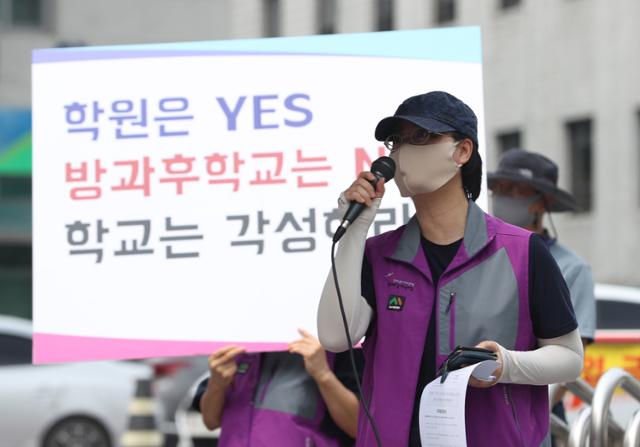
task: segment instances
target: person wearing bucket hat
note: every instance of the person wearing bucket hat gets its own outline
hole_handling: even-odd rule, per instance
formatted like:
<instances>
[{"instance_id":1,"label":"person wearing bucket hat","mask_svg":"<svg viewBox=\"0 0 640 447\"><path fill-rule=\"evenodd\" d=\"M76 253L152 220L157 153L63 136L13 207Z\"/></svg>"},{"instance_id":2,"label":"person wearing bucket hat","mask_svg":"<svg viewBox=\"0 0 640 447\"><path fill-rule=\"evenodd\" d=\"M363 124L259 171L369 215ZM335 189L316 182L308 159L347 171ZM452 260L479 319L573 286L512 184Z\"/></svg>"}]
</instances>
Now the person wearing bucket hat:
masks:
<instances>
[{"instance_id":1,"label":"person wearing bucket hat","mask_svg":"<svg viewBox=\"0 0 640 447\"><path fill-rule=\"evenodd\" d=\"M466 437L468 446L539 446L547 433L549 420L547 384L574 380L581 372L583 353L566 284L541 238L528 231L508 224L484 212L474 203L480 192L483 163L478 151L477 118L470 106L447 92L435 91L407 98L398 108L395 114L380 121L374 134L389 149L397 167L394 179L401 195L412 199L417 213L401 227L367 239L367 233L385 192L384 181L370 184L376 177L365 171L339 196L338 204L343 213L353 200L367 205L340 241L335 259L349 332L354 343L362 339L365 358L362 392L376 426L370 423L362 407L358 421L357 446L376 446L378 434L383 446L420 446L419 407L422 390L457 345L482 347L497 353L500 365L490 383L472 379L466 395ZM328 351L340 352L348 349L331 270L323 288L318 309L318 339ZM550 259L554 269L550 283L540 285L535 256ZM549 326L544 318L549 311L557 316Z\"/></svg>"},{"instance_id":2,"label":"person wearing bucket hat","mask_svg":"<svg viewBox=\"0 0 640 447\"><path fill-rule=\"evenodd\" d=\"M543 155L517 148L513 148L505 152L500 160L498 168L495 172L488 173L488 188L502 198L513 198L519 195L510 193L499 193L507 186L512 188L525 187L536 193L528 195L540 200L540 209L547 212L577 211L578 207L573 197L567 192L557 187L558 177L558 169L555 163ZM527 212L525 217L523 212L514 212L509 200L494 200L494 206L504 211L505 221L534 230L541 228L534 218L543 216Z\"/></svg>"},{"instance_id":3,"label":"person wearing bucket hat","mask_svg":"<svg viewBox=\"0 0 640 447\"><path fill-rule=\"evenodd\" d=\"M569 288L572 302L584 346L592 342L595 336L596 322L596 309L593 280L590 267L587 262L563 245L558 242L556 229L552 238L543 225L543 217L547 212L553 229L551 212L576 211L578 207L572 195L558 187L558 167L553 161L540 154L513 147L504 153L495 172L488 173L488 186L492 193L493 214L503 220L539 234L545 242L561 270Z\"/></svg>"},{"instance_id":4,"label":"person wearing bucket hat","mask_svg":"<svg viewBox=\"0 0 640 447\"><path fill-rule=\"evenodd\" d=\"M558 167L553 161L540 154L513 147L503 154L496 171L488 174L488 186L492 193L493 214L504 221L527 229L540 235L548 247L550 252L557 263L569 288L571 300L575 313L582 342L584 347L593 342L596 328L596 302L594 292L594 285L589 264L575 253L557 241L557 235L551 216L552 212L577 211L578 207L573 197L567 192L558 187ZM553 397L555 403L552 412L562 419L567 421L561 393ZM554 237L550 236L543 224L544 213L548 213L550 223L554 231Z\"/></svg>"}]
</instances>

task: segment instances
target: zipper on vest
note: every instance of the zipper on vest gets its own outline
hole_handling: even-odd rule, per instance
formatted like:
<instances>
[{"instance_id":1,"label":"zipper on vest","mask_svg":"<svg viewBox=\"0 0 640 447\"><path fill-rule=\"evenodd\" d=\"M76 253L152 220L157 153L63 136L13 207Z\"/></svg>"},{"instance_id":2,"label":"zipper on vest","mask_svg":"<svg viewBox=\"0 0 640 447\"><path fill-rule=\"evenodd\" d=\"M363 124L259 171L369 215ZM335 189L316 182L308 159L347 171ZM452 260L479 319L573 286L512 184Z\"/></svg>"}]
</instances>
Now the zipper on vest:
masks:
<instances>
[{"instance_id":1,"label":"zipper on vest","mask_svg":"<svg viewBox=\"0 0 640 447\"><path fill-rule=\"evenodd\" d=\"M451 292L449 296L448 304L445 310L445 314L449 314L450 311L453 303L455 302L456 293L455 292Z\"/></svg>"},{"instance_id":2,"label":"zipper on vest","mask_svg":"<svg viewBox=\"0 0 640 447\"><path fill-rule=\"evenodd\" d=\"M449 335L448 333L449 341L449 346L451 350L456 345L455 342L455 306L456 292L452 291L449 295L449 299L448 304L445 310L445 319L448 315L449 321Z\"/></svg>"},{"instance_id":3,"label":"zipper on vest","mask_svg":"<svg viewBox=\"0 0 640 447\"><path fill-rule=\"evenodd\" d=\"M506 402L507 400L507 405L511 407L512 414L514 419L520 440L520 442L524 445L524 441L522 436L522 432L519 420L514 402L511 395L509 385L505 384L503 386L505 398Z\"/></svg>"}]
</instances>

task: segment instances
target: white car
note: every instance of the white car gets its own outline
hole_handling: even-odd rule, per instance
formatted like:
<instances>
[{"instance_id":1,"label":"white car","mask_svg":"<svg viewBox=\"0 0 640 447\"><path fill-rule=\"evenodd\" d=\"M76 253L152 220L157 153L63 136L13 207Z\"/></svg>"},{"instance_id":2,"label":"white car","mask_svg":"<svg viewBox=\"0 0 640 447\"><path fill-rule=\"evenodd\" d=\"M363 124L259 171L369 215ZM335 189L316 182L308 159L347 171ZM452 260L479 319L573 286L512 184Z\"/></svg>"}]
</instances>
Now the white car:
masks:
<instances>
[{"instance_id":1,"label":"white car","mask_svg":"<svg viewBox=\"0 0 640 447\"><path fill-rule=\"evenodd\" d=\"M640 356L640 288L616 285L596 283L595 288L597 323L595 342L586 347L583 377L591 386L595 386L602 375L611 368L623 368L640 379L640 371L638 360ZM627 393L616 392L611 402L611 416L624 428L631 417L640 408L638 402ZM565 398L565 409L569 422L574 421L585 404L578 399L568 394Z\"/></svg>"},{"instance_id":2,"label":"white car","mask_svg":"<svg viewBox=\"0 0 640 447\"><path fill-rule=\"evenodd\" d=\"M118 362L112 361L43 365L31 365L32 333L31 323L27 320L12 317L0 316L0 446L5 447L115 447L120 445L120 438L127 428L129 404L134 394L137 379L149 379L152 375L152 370L148 365L137 362Z\"/></svg>"},{"instance_id":3,"label":"white car","mask_svg":"<svg viewBox=\"0 0 640 447\"><path fill-rule=\"evenodd\" d=\"M635 344L640 343L640 288L606 284L595 284L595 292L597 307L597 322L596 341L600 343Z\"/></svg>"}]
</instances>

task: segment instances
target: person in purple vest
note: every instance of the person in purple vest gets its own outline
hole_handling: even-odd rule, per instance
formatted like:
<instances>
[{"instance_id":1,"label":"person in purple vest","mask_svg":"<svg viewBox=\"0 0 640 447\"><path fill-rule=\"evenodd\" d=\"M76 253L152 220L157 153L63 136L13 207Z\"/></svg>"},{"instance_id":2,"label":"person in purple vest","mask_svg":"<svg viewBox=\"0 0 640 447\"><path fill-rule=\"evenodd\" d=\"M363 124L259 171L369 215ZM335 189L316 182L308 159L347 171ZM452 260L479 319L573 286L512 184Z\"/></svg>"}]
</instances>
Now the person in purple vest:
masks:
<instances>
[{"instance_id":1,"label":"person in purple vest","mask_svg":"<svg viewBox=\"0 0 640 447\"><path fill-rule=\"evenodd\" d=\"M547 384L575 380L583 367L583 351L567 286L544 241L537 235L486 214L475 203L481 188L482 162L478 150L476 115L465 103L446 92L435 91L407 98L393 115L378 122L374 136L385 143L397 165L395 181L402 196L411 198L417 211L408 223L395 230L367 239L367 233L385 192L383 180L371 187L372 174L364 171L339 198L339 205L344 211L352 200L368 205L341 239L335 258L350 335L354 343L366 335L363 345L365 360L363 392L385 447L420 446L418 416L420 396L425 385L435 379L436 372L456 345L485 347L497 353L500 364L493 382L470 381L466 401L466 433L468 446L539 446L545 437L549 423ZM321 296L318 312L319 340L328 351L339 352L348 349L338 305L334 282L330 271ZM376 446L372 425L360 411L356 446Z\"/></svg>"},{"instance_id":2,"label":"person in purple vest","mask_svg":"<svg viewBox=\"0 0 640 447\"><path fill-rule=\"evenodd\" d=\"M354 393L355 379L349 357L344 355L326 353L316 338L309 333L301 329L302 338L291 343L287 352L247 353L240 346L228 346L213 353L209 358L210 377L200 383L192 401L192 408L202 413L203 423L211 430L221 427L219 447L268 447L272 446L293 447L337 447L353 445L357 428L358 400ZM362 370L362 353L356 350L357 368Z\"/></svg>"}]
</instances>

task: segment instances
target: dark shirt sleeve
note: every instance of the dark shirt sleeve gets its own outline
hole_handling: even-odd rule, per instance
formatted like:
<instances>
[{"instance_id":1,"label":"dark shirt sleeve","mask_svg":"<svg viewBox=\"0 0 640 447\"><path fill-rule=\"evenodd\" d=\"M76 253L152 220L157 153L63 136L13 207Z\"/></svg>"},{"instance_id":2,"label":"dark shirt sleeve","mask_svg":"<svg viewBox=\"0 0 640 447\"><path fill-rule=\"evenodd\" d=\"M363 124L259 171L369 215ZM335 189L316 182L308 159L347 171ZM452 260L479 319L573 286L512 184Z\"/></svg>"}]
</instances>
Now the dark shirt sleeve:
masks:
<instances>
[{"instance_id":1,"label":"dark shirt sleeve","mask_svg":"<svg viewBox=\"0 0 640 447\"><path fill-rule=\"evenodd\" d=\"M352 364L351 361L348 349L347 351L335 354L334 364L334 373L343 385L357 395L358 391ZM354 356L356 368L358 373L358 377L361 381L364 367L364 357L361 348L354 348Z\"/></svg>"},{"instance_id":2,"label":"dark shirt sleeve","mask_svg":"<svg viewBox=\"0 0 640 447\"><path fill-rule=\"evenodd\" d=\"M375 326L376 312L376 300L373 282L373 277L371 264L369 262L365 253L363 260L361 276L361 294L366 300L372 310L372 316L365 336L369 336L372 330Z\"/></svg>"},{"instance_id":3,"label":"dark shirt sleeve","mask_svg":"<svg viewBox=\"0 0 640 447\"><path fill-rule=\"evenodd\" d=\"M201 412L200 405L200 403L201 399L207 388L209 379L207 378L206 378L199 384L196 390L193 400L192 399L191 409L196 411Z\"/></svg>"},{"instance_id":4,"label":"dark shirt sleeve","mask_svg":"<svg viewBox=\"0 0 640 447\"><path fill-rule=\"evenodd\" d=\"M535 234L530 237L529 250L529 288L530 310L534 333L536 337L545 339L558 337L571 332L578 327L573 308L571 303L569 290L558 266L543 239Z\"/></svg>"}]
</instances>

